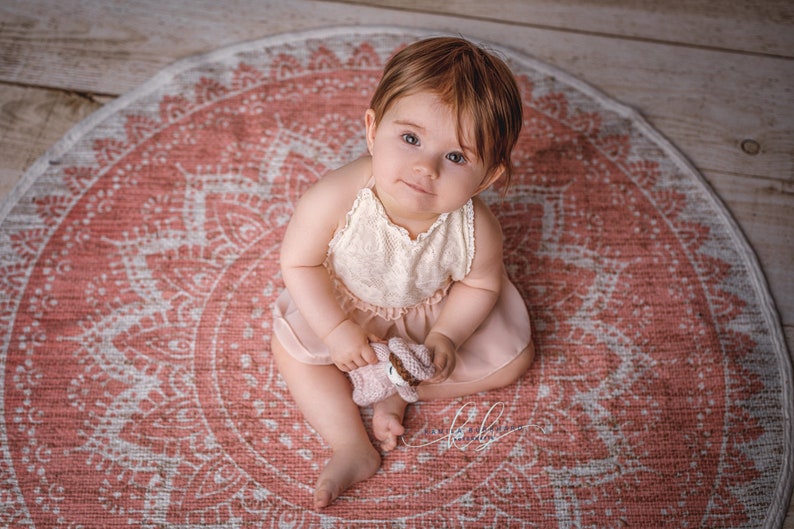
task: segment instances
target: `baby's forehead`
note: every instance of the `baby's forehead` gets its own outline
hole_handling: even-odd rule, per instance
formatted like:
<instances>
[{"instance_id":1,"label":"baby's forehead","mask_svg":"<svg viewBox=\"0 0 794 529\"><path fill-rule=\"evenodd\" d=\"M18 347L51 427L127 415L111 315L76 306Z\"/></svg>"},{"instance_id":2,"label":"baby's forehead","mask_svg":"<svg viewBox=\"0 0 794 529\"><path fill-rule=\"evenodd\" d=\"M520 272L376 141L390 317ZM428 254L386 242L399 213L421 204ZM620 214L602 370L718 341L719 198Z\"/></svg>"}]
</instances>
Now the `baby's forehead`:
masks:
<instances>
[{"instance_id":1,"label":"baby's forehead","mask_svg":"<svg viewBox=\"0 0 794 529\"><path fill-rule=\"evenodd\" d=\"M392 111L396 121L410 123L422 128L429 128L427 124L436 125L435 117L427 113L428 106L433 110L437 110L446 115L452 126L456 130L456 134L461 145L475 153L473 138L476 134L476 121L472 111L466 108L457 108L454 104L443 99L442 95L431 91L418 91L398 96L389 106L386 112Z\"/></svg>"}]
</instances>

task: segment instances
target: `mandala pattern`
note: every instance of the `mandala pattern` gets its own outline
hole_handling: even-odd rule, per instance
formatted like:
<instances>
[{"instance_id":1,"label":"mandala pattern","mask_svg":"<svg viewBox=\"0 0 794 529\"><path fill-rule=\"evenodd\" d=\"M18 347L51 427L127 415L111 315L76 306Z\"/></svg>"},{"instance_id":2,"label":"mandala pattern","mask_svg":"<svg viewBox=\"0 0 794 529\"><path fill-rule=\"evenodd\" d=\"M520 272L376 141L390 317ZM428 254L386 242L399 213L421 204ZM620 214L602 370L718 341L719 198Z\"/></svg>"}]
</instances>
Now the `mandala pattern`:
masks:
<instances>
[{"instance_id":1,"label":"mandala pattern","mask_svg":"<svg viewBox=\"0 0 794 529\"><path fill-rule=\"evenodd\" d=\"M561 73L513 52L502 52L519 78L525 104L525 128L516 151L516 180L504 199L495 190L484 195L504 226L507 268L529 305L539 355L529 373L514 386L460 400L418 404L409 409L404 445L385 457L383 469L321 513L307 510L313 483L329 452L322 439L302 420L270 356L271 305L283 287L278 269L279 242L299 195L323 173L365 152L362 115L386 57L419 35L377 30L319 32L252 43L177 65L92 117L30 171L30 189L7 211L0 232L0 328L2 383L0 525L14 527L490 527L757 526L783 518L769 509L791 478L790 423L787 353L752 260L724 212L680 156L632 113Z\"/></svg>"}]
</instances>

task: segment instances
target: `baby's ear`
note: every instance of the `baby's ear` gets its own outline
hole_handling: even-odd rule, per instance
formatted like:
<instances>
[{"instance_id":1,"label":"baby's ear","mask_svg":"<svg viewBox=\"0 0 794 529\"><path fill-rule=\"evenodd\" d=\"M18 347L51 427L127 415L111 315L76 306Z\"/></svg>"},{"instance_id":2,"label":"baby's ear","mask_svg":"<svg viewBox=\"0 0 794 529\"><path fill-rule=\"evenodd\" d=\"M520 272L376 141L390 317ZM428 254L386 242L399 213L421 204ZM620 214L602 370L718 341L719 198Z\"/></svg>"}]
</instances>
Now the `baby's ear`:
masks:
<instances>
[{"instance_id":1,"label":"baby's ear","mask_svg":"<svg viewBox=\"0 0 794 529\"><path fill-rule=\"evenodd\" d=\"M377 127L375 117L375 111L372 109L368 109L365 114L365 126L366 138L368 149L371 156L372 154L375 136L375 132Z\"/></svg>"},{"instance_id":2,"label":"baby's ear","mask_svg":"<svg viewBox=\"0 0 794 529\"><path fill-rule=\"evenodd\" d=\"M485 190L502 177L505 171L505 165L500 164L489 171L486 175L481 185L477 188L477 194Z\"/></svg>"}]
</instances>

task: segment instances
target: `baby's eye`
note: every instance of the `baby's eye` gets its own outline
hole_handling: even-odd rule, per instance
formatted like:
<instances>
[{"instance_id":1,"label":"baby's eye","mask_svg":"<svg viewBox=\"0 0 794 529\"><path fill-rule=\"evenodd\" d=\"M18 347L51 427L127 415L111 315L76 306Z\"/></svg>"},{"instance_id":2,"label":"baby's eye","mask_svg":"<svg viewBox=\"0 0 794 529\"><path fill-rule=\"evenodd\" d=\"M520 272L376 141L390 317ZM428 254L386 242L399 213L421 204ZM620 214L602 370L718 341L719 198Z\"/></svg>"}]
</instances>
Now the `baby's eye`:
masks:
<instances>
[{"instance_id":1,"label":"baby's eye","mask_svg":"<svg viewBox=\"0 0 794 529\"><path fill-rule=\"evenodd\" d=\"M447 155L447 159L456 164L461 164L465 162L466 160L463 154L458 152L452 152Z\"/></svg>"},{"instance_id":2,"label":"baby's eye","mask_svg":"<svg viewBox=\"0 0 794 529\"><path fill-rule=\"evenodd\" d=\"M409 133L404 133L402 136L403 140L407 143L411 145L418 145L419 141L418 137L413 134Z\"/></svg>"}]
</instances>

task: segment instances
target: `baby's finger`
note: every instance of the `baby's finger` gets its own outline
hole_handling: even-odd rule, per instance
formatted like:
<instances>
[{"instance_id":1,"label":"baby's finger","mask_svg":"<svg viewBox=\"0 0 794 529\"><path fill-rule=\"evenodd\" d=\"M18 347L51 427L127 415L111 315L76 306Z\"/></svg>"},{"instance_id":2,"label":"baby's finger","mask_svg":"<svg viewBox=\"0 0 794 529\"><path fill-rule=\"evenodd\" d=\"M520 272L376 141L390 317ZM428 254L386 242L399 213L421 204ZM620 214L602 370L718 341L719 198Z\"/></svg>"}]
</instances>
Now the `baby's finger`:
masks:
<instances>
[{"instance_id":1,"label":"baby's finger","mask_svg":"<svg viewBox=\"0 0 794 529\"><path fill-rule=\"evenodd\" d=\"M428 380L429 382L434 383L438 383L442 382L447 379L449 375L450 374L445 371L447 370L437 370L435 375L429 379Z\"/></svg>"},{"instance_id":2,"label":"baby's finger","mask_svg":"<svg viewBox=\"0 0 794 529\"><path fill-rule=\"evenodd\" d=\"M352 371L366 365L362 360L358 359L350 361L350 370Z\"/></svg>"},{"instance_id":3,"label":"baby's finger","mask_svg":"<svg viewBox=\"0 0 794 529\"><path fill-rule=\"evenodd\" d=\"M435 373L432 377L428 379L428 382L433 383L438 383L444 381L448 376L444 369L438 369L438 366Z\"/></svg>"},{"instance_id":4,"label":"baby's finger","mask_svg":"<svg viewBox=\"0 0 794 529\"><path fill-rule=\"evenodd\" d=\"M372 347L367 347L362 356L367 365L377 363L378 359Z\"/></svg>"},{"instance_id":5,"label":"baby's finger","mask_svg":"<svg viewBox=\"0 0 794 529\"><path fill-rule=\"evenodd\" d=\"M341 362L337 364L338 369L346 373L356 369L358 367L359 367L354 360L350 360L346 362Z\"/></svg>"},{"instance_id":6,"label":"baby's finger","mask_svg":"<svg viewBox=\"0 0 794 529\"><path fill-rule=\"evenodd\" d=\"M441 375L445 371L448 364L448 358L444 355L436 355L433 361L434 365L436 369L436 376Z\"/></svg>"},{"instance_id":7,"label":"baby's finger","mask_svg":"<svg viewBox=\"0 0 794 529\"><path fill-rule=\"evenodd\" d=\"M358 356L351 359L347 364L351 371L365 366L369 364L363 356Z\"/></svg>"}]
</instances>

